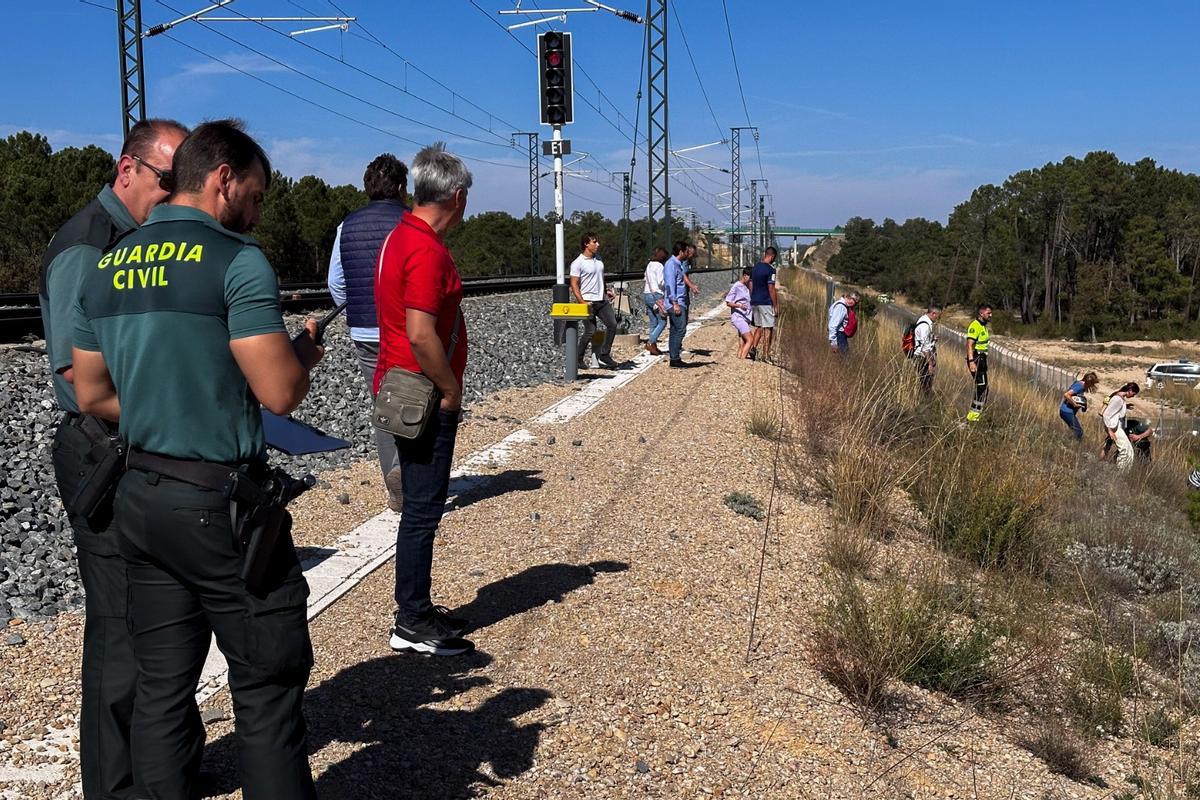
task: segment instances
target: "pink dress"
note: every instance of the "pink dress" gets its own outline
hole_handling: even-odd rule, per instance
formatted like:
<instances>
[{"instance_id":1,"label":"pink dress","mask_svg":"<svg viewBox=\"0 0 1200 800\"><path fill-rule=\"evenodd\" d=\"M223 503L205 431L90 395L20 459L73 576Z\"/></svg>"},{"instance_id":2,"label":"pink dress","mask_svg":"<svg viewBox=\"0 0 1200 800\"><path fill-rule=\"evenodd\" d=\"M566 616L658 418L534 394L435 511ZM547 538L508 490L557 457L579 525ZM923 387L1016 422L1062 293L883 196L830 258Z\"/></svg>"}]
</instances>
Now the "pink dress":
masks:
<instances>
[{"instance_id":1,"label":"pink dress","mask_svg":"<svg viewBox=\"0 0 1200 800\"><path fill-rule=\"evenodd\" d=\"M737 307L731 308L730 322L738 333L742 335L749 333L751 329L750 318L750 288L739 280L732 284L725 298L726 303L734 303Z\"/></svg>"}]
</instances>

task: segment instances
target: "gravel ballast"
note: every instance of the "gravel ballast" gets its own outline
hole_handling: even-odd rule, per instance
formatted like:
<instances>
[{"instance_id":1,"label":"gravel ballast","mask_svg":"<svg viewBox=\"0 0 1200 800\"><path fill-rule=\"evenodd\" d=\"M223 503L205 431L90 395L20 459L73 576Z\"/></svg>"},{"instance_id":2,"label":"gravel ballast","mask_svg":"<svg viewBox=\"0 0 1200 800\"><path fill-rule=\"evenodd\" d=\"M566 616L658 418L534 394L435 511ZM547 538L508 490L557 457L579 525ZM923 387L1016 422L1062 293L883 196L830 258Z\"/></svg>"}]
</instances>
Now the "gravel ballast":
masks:
<instances>
[{"instance_id":1,"label":"gravel ballast","mask_svg":"<svg viewBox=\"0 0 1200 800\"><path fill-rule=\"evenodd\" d=\"M76 569L71 531L55 486L50 456L51 438L60 417L54 401L45 354L38 346L0 348L0 406L4 411L0 437L0 573L0 630L12 618L39 620L82 606L83 592ZM469 356L464 397L467 409L500 390L562 381L561 349L553 345L548 292L537 291L466 298L463 308L469 331ZM315 371L311 391L294 416L352 444L348 449L326 454L292 458L274 454L273 461L295 474L320 473L374 457L374 436L367 413L369 394L360 374L345 324L339 320L326 331L327 356ZM707 299L725 286L726 276L722 273L698 276ZM644 328L644 312L634 317L635 332ZM288 325L298 329L304 317L291 316ZM0 638L0 648L6 647L7 638Z\"/></svg>"}]
</instances>

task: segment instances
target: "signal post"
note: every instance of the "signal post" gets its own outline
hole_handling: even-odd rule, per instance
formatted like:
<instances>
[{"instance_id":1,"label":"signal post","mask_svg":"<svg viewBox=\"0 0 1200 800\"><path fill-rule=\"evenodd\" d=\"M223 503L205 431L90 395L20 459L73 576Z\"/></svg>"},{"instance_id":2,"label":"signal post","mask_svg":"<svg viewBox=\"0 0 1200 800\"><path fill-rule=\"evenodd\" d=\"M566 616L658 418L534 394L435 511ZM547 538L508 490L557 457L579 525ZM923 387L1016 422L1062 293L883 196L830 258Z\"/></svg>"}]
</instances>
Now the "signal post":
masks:
<instances>
[{"instance_id":1,"label":"signal post","mask_svg":"<svg viewBox=\"0 0 1200 800\"><path fill-rule=\"evenodd\" d=\"M571 49L571 33L550 31L538 35L539 87L541 123L553 126L552 140L543 143L544 154L553 156L555 215L555 248L556 282L552 296L551 316L565 346L565 375L567 380L574 380L578 377L579 322L589 318L588 305L572 302L566 278L564 229L563 156L570 153L570 141L562 137L562 128L573 121L573 95Z\"/></svg>"}]
</instances>

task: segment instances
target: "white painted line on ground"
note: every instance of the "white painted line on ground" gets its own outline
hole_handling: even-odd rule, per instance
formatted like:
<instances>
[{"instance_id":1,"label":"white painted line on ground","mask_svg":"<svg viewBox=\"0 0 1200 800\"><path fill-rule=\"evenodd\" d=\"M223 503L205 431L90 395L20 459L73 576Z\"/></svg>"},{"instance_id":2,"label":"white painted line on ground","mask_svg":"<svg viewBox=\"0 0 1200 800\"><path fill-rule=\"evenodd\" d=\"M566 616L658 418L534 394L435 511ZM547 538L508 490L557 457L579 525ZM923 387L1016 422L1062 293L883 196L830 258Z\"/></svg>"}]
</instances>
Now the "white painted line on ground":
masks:
<instances>
[{"instance_id":1,"label":"white painted line on ground","mask_svg":"<svg viewBox=\"0 0 1200 800\"><path fill-rule=\"evenodd\" d=\"M399 515L389 510L375 516L339 538L331 548L334 552L328 556L322 551L306 558L302 564L310 589L307 617L310 621L351 590L394 555L396 532ZM519 446L534 441L536 435L521 428L492 445L467 457L451 474L449 509L458 495L484 487L495 476L482 470L500 467L509 462ZM644 353L634 359L634 369L619 372L611 378L599 379L575 394L550 406L534 419L535 424L561 424L588 412L613 392L642 374L662 358ZM217 694L227 683L228 664L213 640L196 691L197 702L202 703ZM61 766L16 767L0 765L0 781L29 783L61 781L64 771ZM685 337L725 310L722 303L688 324ZM78 752L71 748L71 756L78 759Z\"/></svg>"},{"instance_id":2,"label":"white painted line on ground","mask_svg":"<svg viewBox=\"0 0 1200 800\"><path fill-rule=\"evenodd\" d=\"M661 360L661 356L654 356L647 353L642 353L633 359L633 367L627 370L623 370L608 378L594 380L586 387L552 405L531 421L535 424L542 425L564 423L586 413L604 400L607 395L625 385L643 373ZM726 308L723 304L708 311L697 320L689 323L685 334L685 338L700 327L702 323L718 315Z\"/></svg>"}]
</instances>

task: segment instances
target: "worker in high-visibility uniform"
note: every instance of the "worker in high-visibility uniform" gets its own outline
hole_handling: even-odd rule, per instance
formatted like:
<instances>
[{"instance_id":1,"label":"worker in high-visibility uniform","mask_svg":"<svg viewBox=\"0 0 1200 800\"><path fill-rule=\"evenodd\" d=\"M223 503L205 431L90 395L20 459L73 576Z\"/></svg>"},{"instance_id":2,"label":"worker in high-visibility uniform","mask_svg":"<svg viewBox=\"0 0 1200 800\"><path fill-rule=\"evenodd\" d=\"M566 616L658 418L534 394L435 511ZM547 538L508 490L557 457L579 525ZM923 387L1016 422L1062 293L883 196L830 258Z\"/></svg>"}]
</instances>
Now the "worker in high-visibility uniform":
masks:
<instances>
[{"instance_id":1,"label":"worker in high-visibility uniform","mask_svg":"<svg viewBox=\"0 0 1200 800\"><path fill-rule=\"evenodd\" d=\"M992 306L982 303L977 309L976 317L968 328L966 336L966 363L975 383L975 395L966 419L976 422L980 417L988 395L988 357L990 334L987 326L993 315Z\"/></svg>"}]
</instances>

